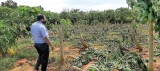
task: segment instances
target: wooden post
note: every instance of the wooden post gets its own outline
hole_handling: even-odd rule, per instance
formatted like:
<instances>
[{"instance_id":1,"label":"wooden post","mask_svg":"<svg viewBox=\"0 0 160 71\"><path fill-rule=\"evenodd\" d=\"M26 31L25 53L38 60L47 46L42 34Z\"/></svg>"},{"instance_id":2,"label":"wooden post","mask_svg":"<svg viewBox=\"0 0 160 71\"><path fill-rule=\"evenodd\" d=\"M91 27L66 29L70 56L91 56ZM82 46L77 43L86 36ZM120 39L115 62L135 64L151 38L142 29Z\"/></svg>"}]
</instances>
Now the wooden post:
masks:
<instances>
[{"instance_id":1,"label":"wooden post","mask_svg":"<svg viewBox=\"0 0 160 71\"><path fill-rule=\"evenodd\" d=\"M154 64L153 63L153 25L151 21L148 21L148 25L149 35L149 71L153 71Z\"/></svg>"},{"instance_id":2,"label":"wooden post","mask_svg":"<svg viewBox=\"0 0 160 71\"><path fill-rule=\"evenodd\" d=\"M61 61L61 65L64 65L64 57L63 44L62 32L62 28L60 26L59 28L59 33L60 45L60 55Z\"/></svg>"}]
</instances>

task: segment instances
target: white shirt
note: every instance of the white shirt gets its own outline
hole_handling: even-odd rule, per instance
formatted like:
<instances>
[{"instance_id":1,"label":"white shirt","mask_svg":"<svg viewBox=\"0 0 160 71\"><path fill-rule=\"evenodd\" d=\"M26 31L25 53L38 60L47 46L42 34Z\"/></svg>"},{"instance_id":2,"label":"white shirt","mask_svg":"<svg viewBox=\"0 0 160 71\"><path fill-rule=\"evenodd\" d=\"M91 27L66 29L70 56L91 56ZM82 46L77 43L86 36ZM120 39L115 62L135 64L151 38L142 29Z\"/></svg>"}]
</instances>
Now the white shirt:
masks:
<instances>
[{"instance_id":1,"label":"white shirt","mask_svg":"<svg viewBox=\"0 0 160 71\"><path fill-rule=\"evenodd\" d=\"M46 43L44 39L44 37L49 37L47 28L40 22L38 21L34 23L30 26L31 29L30 34L31 32L34 42L35 43Z\"/></svg>"}]
</instances>

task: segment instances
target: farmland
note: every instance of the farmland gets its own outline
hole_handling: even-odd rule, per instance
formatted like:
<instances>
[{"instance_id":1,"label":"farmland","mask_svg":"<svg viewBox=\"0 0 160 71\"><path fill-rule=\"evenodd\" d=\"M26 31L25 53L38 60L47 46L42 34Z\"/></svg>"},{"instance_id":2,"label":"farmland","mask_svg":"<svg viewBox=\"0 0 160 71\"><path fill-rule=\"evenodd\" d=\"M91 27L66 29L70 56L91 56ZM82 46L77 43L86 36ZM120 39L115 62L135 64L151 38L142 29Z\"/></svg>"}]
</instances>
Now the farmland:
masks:
<instances>
[{"instance_id":1,"label":"farmland","mask_svg":"<svg viewBox=\"0 0 160 71\"><path fill-rule=\"evenodd\" d=\"M98 68L99 70L103 68L106 68L110 70L114 67L118 69L129 68L133 70L138 70L145 71L146 68L139 66L138 62L137 61L138 59L142 59L143 63L147 65L148 59L148 46L147 31L147 27L143 25L143 31L142 40L140 41L139 42L143 48L143 52L139 52L139 50L135 48L132 38L130 35L125 33L130 33L131 26L129 25L106 25L102 24L104 25L94 25L96 26L84 25L72 26L72 28L69 28L63 29L68 31L69 37L65 38L63 38L64 42L63 47L64 45L65 64L64 69L63 71L71 69L74 69L70 66L75 66L79 68L86 70L90 68L84 65L91 63L89 66ZM23 38L18 42L19 46L19 49L21 50L17 50L17 55L15 56L20 56L22 57L18 57L12 56L16 58L22 58L17 62L15 62L15 68L11 71L16 71L21 69L25 71L25 70L32 69L35 64L36 57L37 54L33 46L33 42L31 37L26 37L28 38ZM55 51L50 51L50 56L48 70L51 71L60 71L58 70L63 68L59 68L60 55L59 50L60 52L59 43L59 39L57 33L57 28L56 24L53 29L50 30L50 36L51 40L56 47ZM158 69L159 60L159 51L160 47L159 49L158 35L155 35L155 41L154 46L156 50L155 51L155 58L154 56L155 61L155 65L158 66L154 69ZM83 38L90 48L84 50L80 40L79 38L79 34L82 34ZM122 47L127 49L123 51L125 55L124 54L125 58L121 54L119 47ZM130 52L128 51L134 52L138 52L138 54L134 53L127 54ZM26 50L33 50L24 52L24 55L22 52ZM125 39L121 36L125 34ZM92 65L91 61L95 63ZM101 33L101 32L105 32L106 33ZM120 46L119 42L120 43L122 44ZM24 58L24 57L28 57L29 58ZM20 48L21 47L23 47L23 49ZM33 55L29 54L32 53Z\"/></svg>"},{"instance_id":2,"label":"farmland","mask_svg":"<svg viewBox=\"0 0 160 71\"><path fill-rule=\"evenodd\" d=\"M137 19L138 14L142 14L138 10L142 8L135 8L137 9L132 8L130 9L121 7L114 10L94 11L92 10L88 12L81 11L80 9L65 10L58 14L53 12L43 10L43 7L39 6L35 7L25 6L17 6L17 3L11 0L6 1L1 3L0 10L0 53L0 71L30 71L34 70L34 66L35 66L38 55L37 51L34 47L33 39L30 33L30 28L31 24L36 21L36 16L41 13L45 15L48 21L45 25L49 32L49 36L50 40L55 47L53 51L50 48L50 54L49 58L47 71L147 71L152 70L153 65L153 71L160 71L160 51L159 28L156 26L159 26L159 21L157 16L155 15L151 17L147 18L148 16L147 14L140 16L141 20ZM133 6L132 3L135 3L135 6L142 3L131 2L127 0L129 5L129 6ZM149 10L157 13L158 9L153 10L150 8ZM147 6L144 12L148 12ZM62 31L60 32L59 28L62 28ZM148 15L150 16L153 14L151 13ZM152 6L156 8L158 6ZM153 48L153 53L151 52ZM154 25L154 29L152 28ZM145 18L145 20L142 19Z\"/></svg>"}]
</instances>

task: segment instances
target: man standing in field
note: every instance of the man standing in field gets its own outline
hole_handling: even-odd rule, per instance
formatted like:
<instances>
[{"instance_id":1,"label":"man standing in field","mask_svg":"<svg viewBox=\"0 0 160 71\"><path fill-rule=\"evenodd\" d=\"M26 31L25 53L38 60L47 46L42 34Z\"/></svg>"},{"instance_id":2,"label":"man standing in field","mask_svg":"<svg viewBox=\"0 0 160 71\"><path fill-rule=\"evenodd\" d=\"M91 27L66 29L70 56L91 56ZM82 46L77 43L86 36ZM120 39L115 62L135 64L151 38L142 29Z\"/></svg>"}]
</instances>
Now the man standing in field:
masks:
<instances>
[{"instance_id":1,"label":"man standing in field","mask_svg":"<svg viewBox=\"0 0 160 71\"><path fill-rule=\"evenodd\" d=\"M49 44L53 51L54 48L50 41L49 42L49 37L47 29L44 25L46 22L46 17L43 15L38 15L37 17L37 21L36 22L32 24L30 28L31 28L31 32L34 42L34 47L36 48L39 55L35 68L36 71L40 70L39 69L39 66L42 65L41 70L42 71L46 71L48 63L49 53Z\"/></svg>"}]
</instances>

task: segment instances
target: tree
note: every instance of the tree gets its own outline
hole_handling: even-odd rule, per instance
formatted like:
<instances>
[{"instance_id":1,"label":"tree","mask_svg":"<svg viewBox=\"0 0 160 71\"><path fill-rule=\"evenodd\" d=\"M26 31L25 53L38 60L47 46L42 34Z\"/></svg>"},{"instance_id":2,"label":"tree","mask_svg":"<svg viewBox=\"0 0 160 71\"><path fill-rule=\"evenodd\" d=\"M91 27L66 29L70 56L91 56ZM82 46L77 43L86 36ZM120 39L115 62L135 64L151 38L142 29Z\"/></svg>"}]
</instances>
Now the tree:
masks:
<instances>
[{"instance_id":1,"label":"tree","mask_svg":"<svg viewBox=\"0 0 160 71\"><path fill-rule=\"evenodd\" d=\"M80 17L79 13L71 13L71 18L70 19L73 24L75 24L79 19L80 21Z\"/></svg>"},{"instance_id":2,"label":"tree","mask_svg":"<svg viewBox=\"0 0 160 71\"><path fill-rule=\"evenodd\" d=\"M107 21L108 19L109 23L115 23L115 14L114 10L110 9L111 10L104 11L105 13L105 17Z\"/></svg>"},{"instance_id":3,"label":"tree","mask_svg":"<svg viewBox=\"0 0 160 71\"><path fill-rule=\"evenodd\" d=\"M57 13L52 12L48 11L44 12L43 12L47 19L49 24L58 24L56 23L60 22L59 14Z\"/></svg>"},{"instance_id":4,"label":"tree","mask_svg":"<svg viewBox=\"0 0 160 71\"><path fill-rule=\"evenodd\" d=\"M4 7L0 6L0 19L10 18L9 17L8 15L14 11L10 8L6 7Z\"/></svg>"},{"instance_id":5,"label":"tree","mask_svg":"<svg viewBox=\"0 0 160 71\"><path fill-rule=\"evenodd\" d=\"M17 8L18 7L16 2L11 0L7 0L7 1L1 3L1 6L6 6L10 8Z\"/></svg>"},{"instance_id":6,"label":"tree","mask_svg":"<svg viewBox=\"0 0 160 71\"><path fill-rule=\"evenodd\" d=\"M72 28L71 22L68 18L67 20L65 19L61 19L60 22L60 26L64 29L66 30L62 31L64 32L64 38L69 38L69 35L68 32L69 34L68 30L65 29L68 28Z\"/></svg>"},{"instance_id":7,"label":"tree","mask_svg":"<svg viewBox=\"0 0 160 71\"><path fill-rule=\"evenodd\" d=\"M138 20L143 24L144 24L148 23L149 37L149 71L153 71L154 64L153 63L153 49L154 51L153 46L153 25L155 22L155 26L154 26L156 30L155 31L160 33L160 30L157 31L157 29L160 29L159 23L156 23L156 18L160 17L160 12L158 11L160 11L159 7L160 3L159 5L159 0L136 0L138 1L132 0L127 0L127 4L129 4L129 6L133 9L137 10L138 13L139 11L139 18Z\"/></svg>"},{"instance_id":8,"label":"tree","mask_svg":"<svg viewBox=\"0 0 160 71\"><path fill-rule=\"evenodd\" d=\"M126 8L120 7L122 8L117 8L115 11L115 15L116 21L120 23L121 21L121 23L129 21L126 19L130 17L131 17L131 10L130 12L128 8ZM130 20L130 22L131 22L131 21Z\"/></svg>"},{"instance_id":9,"label":"tree","mask_svg":"<svg viewBox=\"0 0 160 71\"><path fill-rule=\"evenodd\" d=\"M65 19L69 19L71 17L70 13L64 10L64 12L63 10L60 14L60 18Z\"/></svg>"}]
</instances>

